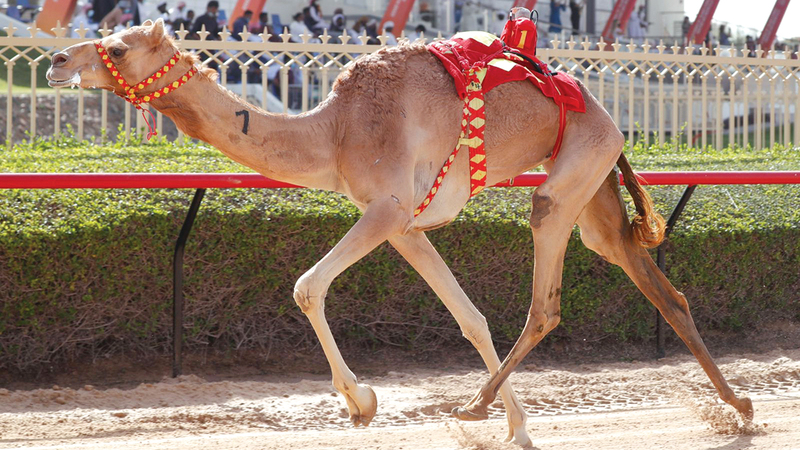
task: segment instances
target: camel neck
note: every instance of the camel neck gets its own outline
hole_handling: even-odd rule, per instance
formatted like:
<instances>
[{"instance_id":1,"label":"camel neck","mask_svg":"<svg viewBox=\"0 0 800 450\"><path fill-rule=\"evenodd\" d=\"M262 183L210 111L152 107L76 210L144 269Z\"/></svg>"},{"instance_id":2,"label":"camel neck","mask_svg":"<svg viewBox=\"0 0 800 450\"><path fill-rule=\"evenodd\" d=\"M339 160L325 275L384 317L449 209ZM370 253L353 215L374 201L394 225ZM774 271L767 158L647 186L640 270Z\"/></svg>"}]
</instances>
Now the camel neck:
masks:
<instances>
[{"instance_id":1,"label":"camel neck","mask_svg":"<svg viewBox=\"0 0 800 450\"><path fill-rule=\"evenodd\" d=\"M329 190L336 190L335 156L336 132L332 113L321 106L310 112L295 116L272 114L247 103L208 77L198 74L182 87L159 99L152 102L153 106L174 121L180 130L189 136L211 144L233 160L251 168L270 178L305 186Z\"/></svg>"}]
</instances>

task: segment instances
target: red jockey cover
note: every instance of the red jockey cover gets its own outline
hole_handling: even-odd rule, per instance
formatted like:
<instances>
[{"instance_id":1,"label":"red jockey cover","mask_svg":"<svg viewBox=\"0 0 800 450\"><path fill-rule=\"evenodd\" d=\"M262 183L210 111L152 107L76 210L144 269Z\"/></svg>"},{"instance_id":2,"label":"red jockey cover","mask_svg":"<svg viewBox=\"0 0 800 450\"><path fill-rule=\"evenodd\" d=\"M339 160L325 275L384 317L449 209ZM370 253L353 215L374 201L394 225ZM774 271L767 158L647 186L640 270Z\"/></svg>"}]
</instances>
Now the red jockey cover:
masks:
<instances>
[{"instance_id":1,"label":"red jockey cover","mask_svg":"<svg viewBox=\"0 0 800 450\"><path fill-rule=\"evenodd\" d=\"M579 87L573 78L562 72L550 72L544 67L545 71L544 75L530 69L530 63L512 53L504 52L509 50L500 39L491 34L483 32L467 32L455 34L450 40L434 42L428 45L428 50L438 57L454 79L459 97L463 99L466 94L467 74L474 67L482 81L483 92L487 92L500 84L511 81L529 80L542 91L544 95L551 98L558 104L564 103L568 111L585 112L585 103Z\"/></svg>"},{"instance_id":2,"label":"red jockey cover","mask_svg":"<svg viewBox=\"0 0 800 450\"><path fill-rule=\"evenodd\" d=\"M505 25L502 31L500 38L507 46L513 48L515 51L520 52L529 57L535 58L538 34L536 24L531 20L527 18L519 18L514 20L508 20Z\"/></svg>"}]
</instances>

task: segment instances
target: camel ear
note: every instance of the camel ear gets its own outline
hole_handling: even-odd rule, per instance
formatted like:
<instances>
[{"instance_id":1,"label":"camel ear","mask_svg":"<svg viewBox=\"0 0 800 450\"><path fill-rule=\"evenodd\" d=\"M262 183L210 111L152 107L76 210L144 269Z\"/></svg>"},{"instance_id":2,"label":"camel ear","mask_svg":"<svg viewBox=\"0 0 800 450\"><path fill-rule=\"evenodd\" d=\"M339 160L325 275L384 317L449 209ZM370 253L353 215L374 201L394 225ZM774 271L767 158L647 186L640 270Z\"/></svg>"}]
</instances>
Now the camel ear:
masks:
<instances>
[{"instance_id":1,"label":"camel ear","mask_svg":"<svg viewBox=\"0 0 800 450\"><path fill-rule=\"evenodd\" d=\"M152 20L148 19L141 24L141 26L148 27L153 25L153 24Z\"/></svg>"},{"instance_id":2,"label":"camel ear","mask_svg":"<svg viewBox=\"0 0 800 450\"><path fill-rule=\"evenodd\" d=\"M165 35L166 33L163 19L162 18L158 18L152 25L151 29L150 34L156 37L160 37Z\"/></svg>"}]
</instances>

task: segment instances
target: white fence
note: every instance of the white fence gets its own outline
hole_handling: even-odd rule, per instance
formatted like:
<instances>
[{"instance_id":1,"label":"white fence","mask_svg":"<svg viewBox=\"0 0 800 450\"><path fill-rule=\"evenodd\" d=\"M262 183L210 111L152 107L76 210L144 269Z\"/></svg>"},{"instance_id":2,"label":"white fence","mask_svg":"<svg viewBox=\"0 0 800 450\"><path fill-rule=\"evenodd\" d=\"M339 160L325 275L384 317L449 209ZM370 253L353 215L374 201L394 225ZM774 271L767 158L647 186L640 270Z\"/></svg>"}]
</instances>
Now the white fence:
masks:
<instances>
[{"instance_id":1,"label":"white fence","mask_svg":"<svg viewBox=\"0 0 800 450\"><path fill-rule=\"evenodd\" d=\"M800 142L800 131L794 124L796 111L800 110L800 60L788 52L757 52L758 56L748 57L736 49L683 49L679 47L623 45L553 41L551 47L538 49L538 56L560 70L567 71L582 80L605 106L618 125L632 142L645 139L655 143L688 143L698 146L750 145L759 148L780 143L787 145ZM128 104L105 91L51 89L42 83L52 54L70 45L87 40L85 30L76 30L78 38L64 37L67 29L58 29L56 38L13 37L13 30L5 29L6 36L0 36L0 58L5 66L5 95L0 91L0 109L5 99L5 139L8 144L35 137L57 136L69 129L80 139L106 140L117 138L127 139L144 128L142 120ZM322 36L320 40L305 39L303 43L288 43L289 36L243 35L244 41L228 41L224 32L222 41L185 40L183 35L177 41L182 48L198 52L207 63L219 70L221 83L237 93L245 93L249 101L274 112L296 113L309 110L327 96L334 80L341 70L361 54L377 51L381 45L368 45L341 37ZM157 113L158 132L174 138L183 138L170 121ZM30 29L32 37L38 30Z\"/></svg>"}]
</instances>

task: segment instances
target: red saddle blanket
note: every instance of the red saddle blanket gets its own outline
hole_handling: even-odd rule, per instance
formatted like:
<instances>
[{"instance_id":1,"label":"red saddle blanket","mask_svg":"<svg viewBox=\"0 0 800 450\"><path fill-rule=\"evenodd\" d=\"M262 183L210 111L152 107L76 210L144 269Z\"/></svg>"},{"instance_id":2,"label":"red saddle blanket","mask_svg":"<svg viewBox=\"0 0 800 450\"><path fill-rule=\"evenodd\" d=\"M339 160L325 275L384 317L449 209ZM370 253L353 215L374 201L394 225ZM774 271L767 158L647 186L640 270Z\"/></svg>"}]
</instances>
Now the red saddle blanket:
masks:
<instances>
[{"instance_id":1,"label":"red saddle blanket","mask_svg":"<svg viewBox=\"0 0 800 450\"><path fill-rule=\"evenodd\" d=\"M530 53L516 53L495 36L484 32L457 33L451 40L433 42L427 48L440 59L454 79L458 94L464 102L460 136L453 151L445 162L427 195L414 212L415 217L421 214L433 200L461 147L469 147L470 198L485 189L487 178L487 166L484 137L486 119L484 94L500 84L511 81L529 80L547 96L553 99L559 108L559 128L551 159L555 159L561 147L566 121L566 110L585 112L585 103L577 83L564 73L555 73Z\"/></svg>"},{"instance_id":2,"label":"red saddle blanket","mask_svg":"<svg viewBox=\"0 0 800 450\"><path fill-rule=\"evenodd\" d=\"M428 50L438 57L453 78L460 98L465 98L468 84L468 73L471 68L477 68L476 73L482 80L482 89L484 93L501 84L511 81L529 80L547 96L555 101L559 106L563 104L568 111L585 112L585 103L577 83L569 76L562 72L550 72L547 66L534 57L533 60L544 73L539 73L529 61L510 51L497 36L484 32L466 32L457 34L448 40L435 42L428 45Z\"/></svg>"}]
</instances>

